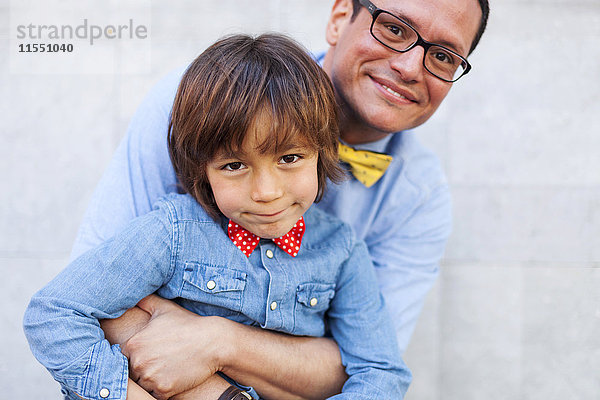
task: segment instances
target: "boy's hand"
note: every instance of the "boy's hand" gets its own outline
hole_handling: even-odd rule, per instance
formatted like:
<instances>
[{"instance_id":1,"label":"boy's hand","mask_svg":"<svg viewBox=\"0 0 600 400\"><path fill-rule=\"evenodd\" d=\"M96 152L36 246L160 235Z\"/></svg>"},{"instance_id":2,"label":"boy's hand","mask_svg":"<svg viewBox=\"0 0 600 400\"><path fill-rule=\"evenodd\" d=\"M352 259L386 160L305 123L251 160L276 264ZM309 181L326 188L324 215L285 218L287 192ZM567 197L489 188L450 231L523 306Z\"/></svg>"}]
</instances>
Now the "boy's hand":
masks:
<instances>
[{"instance_id":1,"label":"boy's hand","mask_svg":"<svg viewBox=\"0 0 600 400\"><path fill-rule=\"evenodd\" d=\"M198 386L220 369L220 356L226 349L223 345L226 319L218 317L201 317L168 300L163 299L152 294L139 302L138 307L151 315L150 320L143 328L123 344L122 349L124 355L129 359L130 377L142 387L158 399L166 399Z\"/></svg>"}]
</instances>

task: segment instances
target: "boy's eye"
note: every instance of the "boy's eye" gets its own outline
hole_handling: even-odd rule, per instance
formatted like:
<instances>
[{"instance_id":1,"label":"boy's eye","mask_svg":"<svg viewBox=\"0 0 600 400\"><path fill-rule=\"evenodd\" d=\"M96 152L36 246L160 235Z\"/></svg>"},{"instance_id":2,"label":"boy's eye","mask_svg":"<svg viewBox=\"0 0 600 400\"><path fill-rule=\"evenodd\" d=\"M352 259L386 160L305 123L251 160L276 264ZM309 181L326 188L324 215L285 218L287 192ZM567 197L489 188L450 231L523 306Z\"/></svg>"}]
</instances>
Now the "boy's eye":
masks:
<instances>
[{"instance_id":1,"label":"boy's eye","mask_svg":"<svg viewBox=\"0 0 600 400\"><path fill-rule=\"evenodd\" d=\"M290 155L285 155L281 157L280 162L284 164L286 164L293 163L297 161L301 158L299 155L293 154L288 154Z\"/></svg>"},{"instance_id":2,"label":"boy's eye","mask_svg":"<svg viewBox=\"0 0 600 400\"><path fill-rule=\"evenodd\" d=\"M233 163L229 163L224 166L223 167L224 170L228 170L233 171L238 170L243 168L244 164L240 162L231 162Z\"/></svg>"}]
</instances>

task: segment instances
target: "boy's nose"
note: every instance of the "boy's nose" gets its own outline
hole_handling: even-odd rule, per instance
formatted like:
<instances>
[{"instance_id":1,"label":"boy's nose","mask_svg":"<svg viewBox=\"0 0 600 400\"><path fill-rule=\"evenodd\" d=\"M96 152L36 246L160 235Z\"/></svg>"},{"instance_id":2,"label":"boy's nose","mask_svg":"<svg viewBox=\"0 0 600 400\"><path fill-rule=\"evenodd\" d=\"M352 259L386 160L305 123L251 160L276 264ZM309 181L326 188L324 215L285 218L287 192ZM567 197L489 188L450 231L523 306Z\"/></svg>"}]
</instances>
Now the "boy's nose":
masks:
<instances>
[{"instance_id":1,"label":"boy's nose","mask_svg":"<svg viewBox=\"0 0 600 400\"><path fill-rule=\"evenodd\" d=\"M254 176L251 196L253 201L260 202L269 202L279 198L284 194L283 183L276 173L265 171L257 171Z\"/></svg>"}]
</instances>

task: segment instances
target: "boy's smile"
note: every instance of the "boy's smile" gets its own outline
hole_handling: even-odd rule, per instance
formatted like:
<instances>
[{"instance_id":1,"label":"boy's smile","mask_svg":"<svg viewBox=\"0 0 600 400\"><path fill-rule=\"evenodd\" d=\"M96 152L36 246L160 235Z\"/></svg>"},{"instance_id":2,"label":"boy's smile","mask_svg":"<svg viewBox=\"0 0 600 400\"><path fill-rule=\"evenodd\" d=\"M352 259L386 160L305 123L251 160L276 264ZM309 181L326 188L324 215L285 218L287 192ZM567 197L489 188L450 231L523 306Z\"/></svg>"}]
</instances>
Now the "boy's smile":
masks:
<instances>
[{"instance_id":1,"label":"boy's smile","mask_svg":"<svg viewBox=\"0 0 600 400\"><path fill-rule=\"evenodd\" d=\"M277 238L287 233L312 204L317 196L318 188L317 166L318 152L307 147L299 136L276 153L259 151L260 146L270 139L270 118L259 116L248 132L240 150L235 155L220 153L207 164L207 175L219 210L228 218L260 237L268 239Z\"/></svg>"}]
</instances>

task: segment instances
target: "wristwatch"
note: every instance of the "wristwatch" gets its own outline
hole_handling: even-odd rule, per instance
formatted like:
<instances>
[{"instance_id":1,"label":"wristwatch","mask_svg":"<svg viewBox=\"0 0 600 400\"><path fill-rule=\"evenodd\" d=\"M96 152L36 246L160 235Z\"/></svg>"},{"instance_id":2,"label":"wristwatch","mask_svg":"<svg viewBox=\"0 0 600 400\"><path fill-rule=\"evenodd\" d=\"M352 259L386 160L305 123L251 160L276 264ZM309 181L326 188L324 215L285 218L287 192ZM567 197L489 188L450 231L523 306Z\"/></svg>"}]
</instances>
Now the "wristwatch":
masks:
<instances>
[{"instance_id":1,"label":"wristwatch","mask_svg":"<svg viewBox=\"0 0 600 400\"><path fill-rule=\"evenodd\" d=\"M223 393L219 398L218 400L252 400L253 398L246 391L242 391L242 390L234 386L229 386Z\"/></svg>"}]
</instances>

